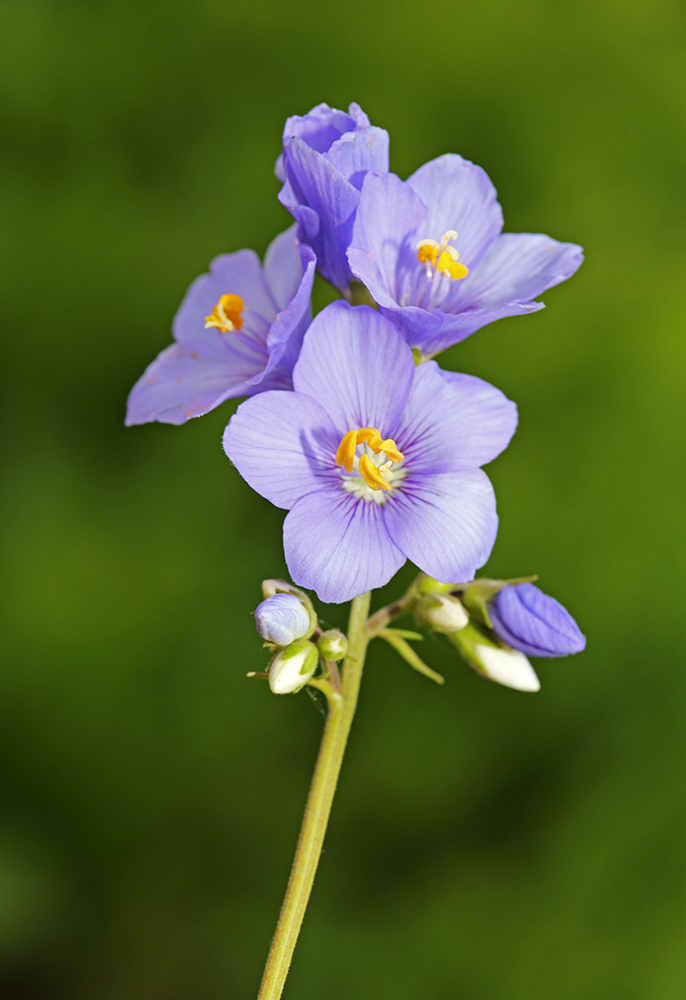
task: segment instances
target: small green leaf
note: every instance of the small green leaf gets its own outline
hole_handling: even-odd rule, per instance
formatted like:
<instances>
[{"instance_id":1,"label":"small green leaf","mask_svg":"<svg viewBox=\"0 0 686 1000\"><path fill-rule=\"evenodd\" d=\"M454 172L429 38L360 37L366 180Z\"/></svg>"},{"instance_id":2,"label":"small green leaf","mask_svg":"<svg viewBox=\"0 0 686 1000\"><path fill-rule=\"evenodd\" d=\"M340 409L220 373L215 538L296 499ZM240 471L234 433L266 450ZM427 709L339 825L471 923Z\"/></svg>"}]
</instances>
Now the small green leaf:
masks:
<instances>
[{"instance_id":1,"label":"small green leaf","mask_svg":"<svg viewBox=\"0 0 686 1000\"><path fill-rule=\"evenodd\" d=\"M404 639L419 641L423 641L425 637L421 634L413 631L393 628L389 628L389 629L382 630L387 633L391 633Z\"/></svg>"},{"instance_id":2,"label":"small green leaf","mask_svg":"<svg viewBox=\"0 0 686 1000\"><path fill-rule=\"evenodd\" d=\"M424 663L414 650L407 642L400 633L402 630L385 629L379 632L378 636L384 639L392 646L411 667L439 684L445 683L443 676L435 672Z\"/></svg>"}]
</instances>

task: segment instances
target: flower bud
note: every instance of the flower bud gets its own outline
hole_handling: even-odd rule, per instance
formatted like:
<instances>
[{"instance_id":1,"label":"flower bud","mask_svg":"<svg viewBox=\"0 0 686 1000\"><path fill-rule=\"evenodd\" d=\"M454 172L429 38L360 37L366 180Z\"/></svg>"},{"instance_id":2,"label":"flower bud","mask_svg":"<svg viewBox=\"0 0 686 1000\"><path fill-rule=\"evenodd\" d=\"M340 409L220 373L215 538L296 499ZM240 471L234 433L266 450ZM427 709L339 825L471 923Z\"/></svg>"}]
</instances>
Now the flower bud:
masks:
<instances>
[{"instance_id":1,"label":"flower bud","mask_svg":"<svg viewBox=\"0 0 686 1000\"><path fill-rule=\"evenodd\" d=\"M543 657L557 657L579 652L585 648L586 641L573 618L560 603L529 582L503 587L488 605L493 628L497 635L513 648L530 656Z\"/></svg>"},{"instance_id":2,"label":"flower bud","mask_svg":"<svg viewBox=\"0 0 686 1000\"><path fill-rule=\"evenodd\" d=\"M316 647L309 639L288 646L280 651L272 660L269 669L269 682L272 692L278 694L286 694L295 692L305 685L316 670L319 660L319 655Z\"/></svg>"},{"instance_id":3,"label":"flower bud","mask_svg":"<svg viewBox=\"0 0 686 1000\"><path fill-rule=\"evenodd\" d=\"M540 683L527 657L522 653L513 649L504 649L484 644L477 644L474 649L474 653L485 675L491 680L514 689L533 692L540 690Z\"/></svg>"},{"instance_id":4,"label":"flower bud","mask_svg":"<svg viewBox=\"0 0 686 1000\"><path fill-rule=\"evenodd\" d=\"M318 648L321 656L327 660L338 661L344 658L347 652L348 646L348 641L345 635L337 629L334 629L323 632L318 641Z\"/></svg>"},{"instance_id":5,"label":"flower bud","mask_svg":"<svg viewBox=\"0 0 686 1000\"><path fill-rule=\"evenodd\" d=\"M257 631L264 640L280 646L286 646L306 636L310 631L311 620L308 610L296 595L280 593L269 597L259 604L254 614Z\"/></svg>"},{"instance_id":6,"label":"flower bud","mask_svg":"<svg viewBox=\"0 0 686 1000\"><path fill-rule=\"evenodd\" d=\"M452 633L462 629L468 624L469 618L462 604L458 598L449 594L435 593L420 600L417 610L419 618L435 632Z\"/></svg>"},{"instance_id":7,"label":"flower bud","mask_svg":"<svg viewBox=\"0 0 686 1000\"><path fill-rule=\"evenodd\" d=\"M493 681L517 690L533 692L540 690L540 683L527 657L517 650L497 645L483 632L471 623L463 629L450 635L449 639L457 647L465 661L478 672Z\"/></svg>"}]
</instances>

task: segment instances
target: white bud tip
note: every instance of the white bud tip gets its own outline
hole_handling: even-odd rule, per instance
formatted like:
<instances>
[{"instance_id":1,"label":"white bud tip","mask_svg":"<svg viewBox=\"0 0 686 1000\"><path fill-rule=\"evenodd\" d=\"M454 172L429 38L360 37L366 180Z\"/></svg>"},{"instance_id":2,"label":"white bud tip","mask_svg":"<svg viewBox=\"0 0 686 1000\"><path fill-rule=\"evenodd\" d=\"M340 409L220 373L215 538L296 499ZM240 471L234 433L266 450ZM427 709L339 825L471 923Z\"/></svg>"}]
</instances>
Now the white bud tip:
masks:
<instances>
[{"instance_id":1,"label":"white bud tip","mask_svg":"<svg viewBox=\"0 0 686 1000\"><path fill-rule=\"evenodd\" d=\"M444 594L432 594L431 598L435 606L428 608L425 613L426 621L434 630L447 633L459 631L467 625L469 620L467 613L458 598Z\"/></svg>"},{"instance_id":2,"label":"white bud tip","mask_svg":"<svg viewBox=\"0 0 686 1000\"><path fill-rule=\"evenodd\" d=\"M475 654L488 678L505 686L522 691L535 692L540 689L540 683L527 657L519 651L499 649L492 646L477 644L474 649Z\"/></svg>"},{"instance_id":3,"label":"white bud tip","mask_svg":"<svg viewBox=\"0 0 686 1000\"><path fill-rule=\"evenodd\" d=\"M291 647L283 650L274 657L269 669L269 685L274 694L287 694L295 692L303 686L315 672L318 661L317 651L312 643L304 642L301 649L293 655L289 655ZM306 665L310 668L303 673L303 669Z\"/></svg>"}]
</instances>

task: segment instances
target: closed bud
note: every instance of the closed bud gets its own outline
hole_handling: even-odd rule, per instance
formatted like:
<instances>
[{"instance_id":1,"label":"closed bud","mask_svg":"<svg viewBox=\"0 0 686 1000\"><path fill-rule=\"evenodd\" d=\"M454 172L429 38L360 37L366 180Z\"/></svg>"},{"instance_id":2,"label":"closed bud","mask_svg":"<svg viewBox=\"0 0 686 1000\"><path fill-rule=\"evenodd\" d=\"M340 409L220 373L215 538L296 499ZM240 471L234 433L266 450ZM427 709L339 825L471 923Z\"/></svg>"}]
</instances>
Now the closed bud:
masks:
<instances>
[{"instance_id":1,"label":"closed bud","mask_svg":"<svg viewBox=\"0 0 686 1000\"><path fill-rule=\"evenodd\" d=\"M348 641L345 635L337 629L334 629L323 632L318 641L318 648L321 655L325 660L338 661L344 658L347 652L348 646Z\"/></svg>"},{"instance_id":2,"label":"closed bud","mask_svg":"<svg viewBox=\"0 0 686 1000\"><path fill-rule=\"evenodd\" d=\"M259 604L254 614L257 631L264 640L279 646L286 646L307 636L311 631L311 619L309 611L298 597L289 593L276 593Z\"/></svg>"},{"instance_id":3,"label":"closed bud","mask_svg":"<svg viewBox=\"0 0 686 1000\"><path fill-rule=\"evenodd\" d=\"M530 582L523 582L516 585L505 585L489 603L489 611L493 629L499 637L515 649L530 656L545 657L563 656L579 652L585 648L586 641L573 618L558 601L544 593Z\"/></svg>"},{"instance_id":4,"label":"closed bud","mask_svg":"<svg viewBox=\"0 0 686 1000\"><path fill-rule=\"evenodd\" d=\"M292 644L281 650L272 660L269 669L269 682L272 692L278 694L294 693L304 686L316 670L319 660L317 648L310 640Z\"/></svg>"},{"instance_id":5,"label":"closed bud","mask_svg":"<svg viewBox=\"0 0 686 1000\"><path fill-rule=\"evenodd\" d=\"M434 593L419 599L415 614L434 631L444 633L452 633L460 630L468 624L469 618L460 600L455 596L443 593Z\"/></svg>"},{"instance_id":6,"label":"closed bud","mask_svg":"<svg viewBox=\"0 0 686 1000\"><path fill-rule=\"evenodd\" d=\"M449 639L457 648L467 663L484 676L495 682L521 691L534 692L540 690L540 683L527 657L521 652L504 645L499 645L480 629L471 623L461 630L449 635Z\"/></svg>"}]
</instances>

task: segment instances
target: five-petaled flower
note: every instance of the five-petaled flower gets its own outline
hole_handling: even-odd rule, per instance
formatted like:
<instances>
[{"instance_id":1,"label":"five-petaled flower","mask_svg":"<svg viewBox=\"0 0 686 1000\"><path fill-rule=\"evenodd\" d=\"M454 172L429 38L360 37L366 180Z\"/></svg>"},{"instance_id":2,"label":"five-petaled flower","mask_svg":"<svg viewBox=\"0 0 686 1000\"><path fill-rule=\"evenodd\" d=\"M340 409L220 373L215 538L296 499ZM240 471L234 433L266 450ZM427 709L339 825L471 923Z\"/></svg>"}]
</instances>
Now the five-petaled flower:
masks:
<instances>
[{"instance_id":1,"label":"five-petaled flower","mask_svg":"<svg viewBox=\"0 0 686 1000\"><path fill-rule=\"evenodd\" d=\"M315 250L319 272L331 283L345 293L352 278L346 255L351 239L355 214L363 181L367 171L387 172L389 140L386 130L370 125L368 117L354 102L345 113L321 103L304 116L293 116L287 120L283 135L283 152L277 161L275 172L284 185L279 195L280 200L298 222L298 238Z\"/></svg>"},{"instance_id":2,"label":"five-petaled flower","mask_svg":"<svg viewBox=\"0 0 686 1000\"><path fill-rule=\"evenodd\" d=\"M498 389L473 376L442 372L433 361L415 367L412 352L394 326L374 310L339 302L326 307L311 324L293 373L294 392L268 391L241 404L224 434L224 450L250 485L274 504L289 511L284 524L285 557L292 577L297 584L315 590L323 601L339 603L386 583L408 558L436 580L470 579L490 554L497 530L495 499L490 482L480 467L495 458L507 445L517 425L516 407Z\"/></svg>"},{"instance_id":3,"label":"five-petaled flower","mask_svg":"<svg viewBox=\"0 0 686 1000\"><path fill-rule=\"evenodd\" d=\"M129 395L126 422L128 426L156 420L177 425L208 412L230 397L251 395L268 389L292 387L291 376L311 316L311 293L314 276L315 258L311 248L297 245L294 226L274 239L267 251L263 268L255 252L246 249L214 258L210 273L199 277L189 289L175 317L173 327L175 343L164 350L146 370Z\"/></svg>"},{"instance_id":4,"label":"five-petaled flower","mask_svg":"<svg viewBox=\"0 0 686 1000\"><path fill-rule=\"evenodd\" d=\"M502 234L503 217L494 187L483 170L458 155L447 154L422 166L405 183L390 173L367 173L362 188L348 257L352 273L366 285L382 311L401 331L410 345L427 358L458 342L497 319L537 311L545 306L532 300L546 290L572 276L584 258L579 245L558 242L541 234Z\"/></svg>"}]
</instances>

